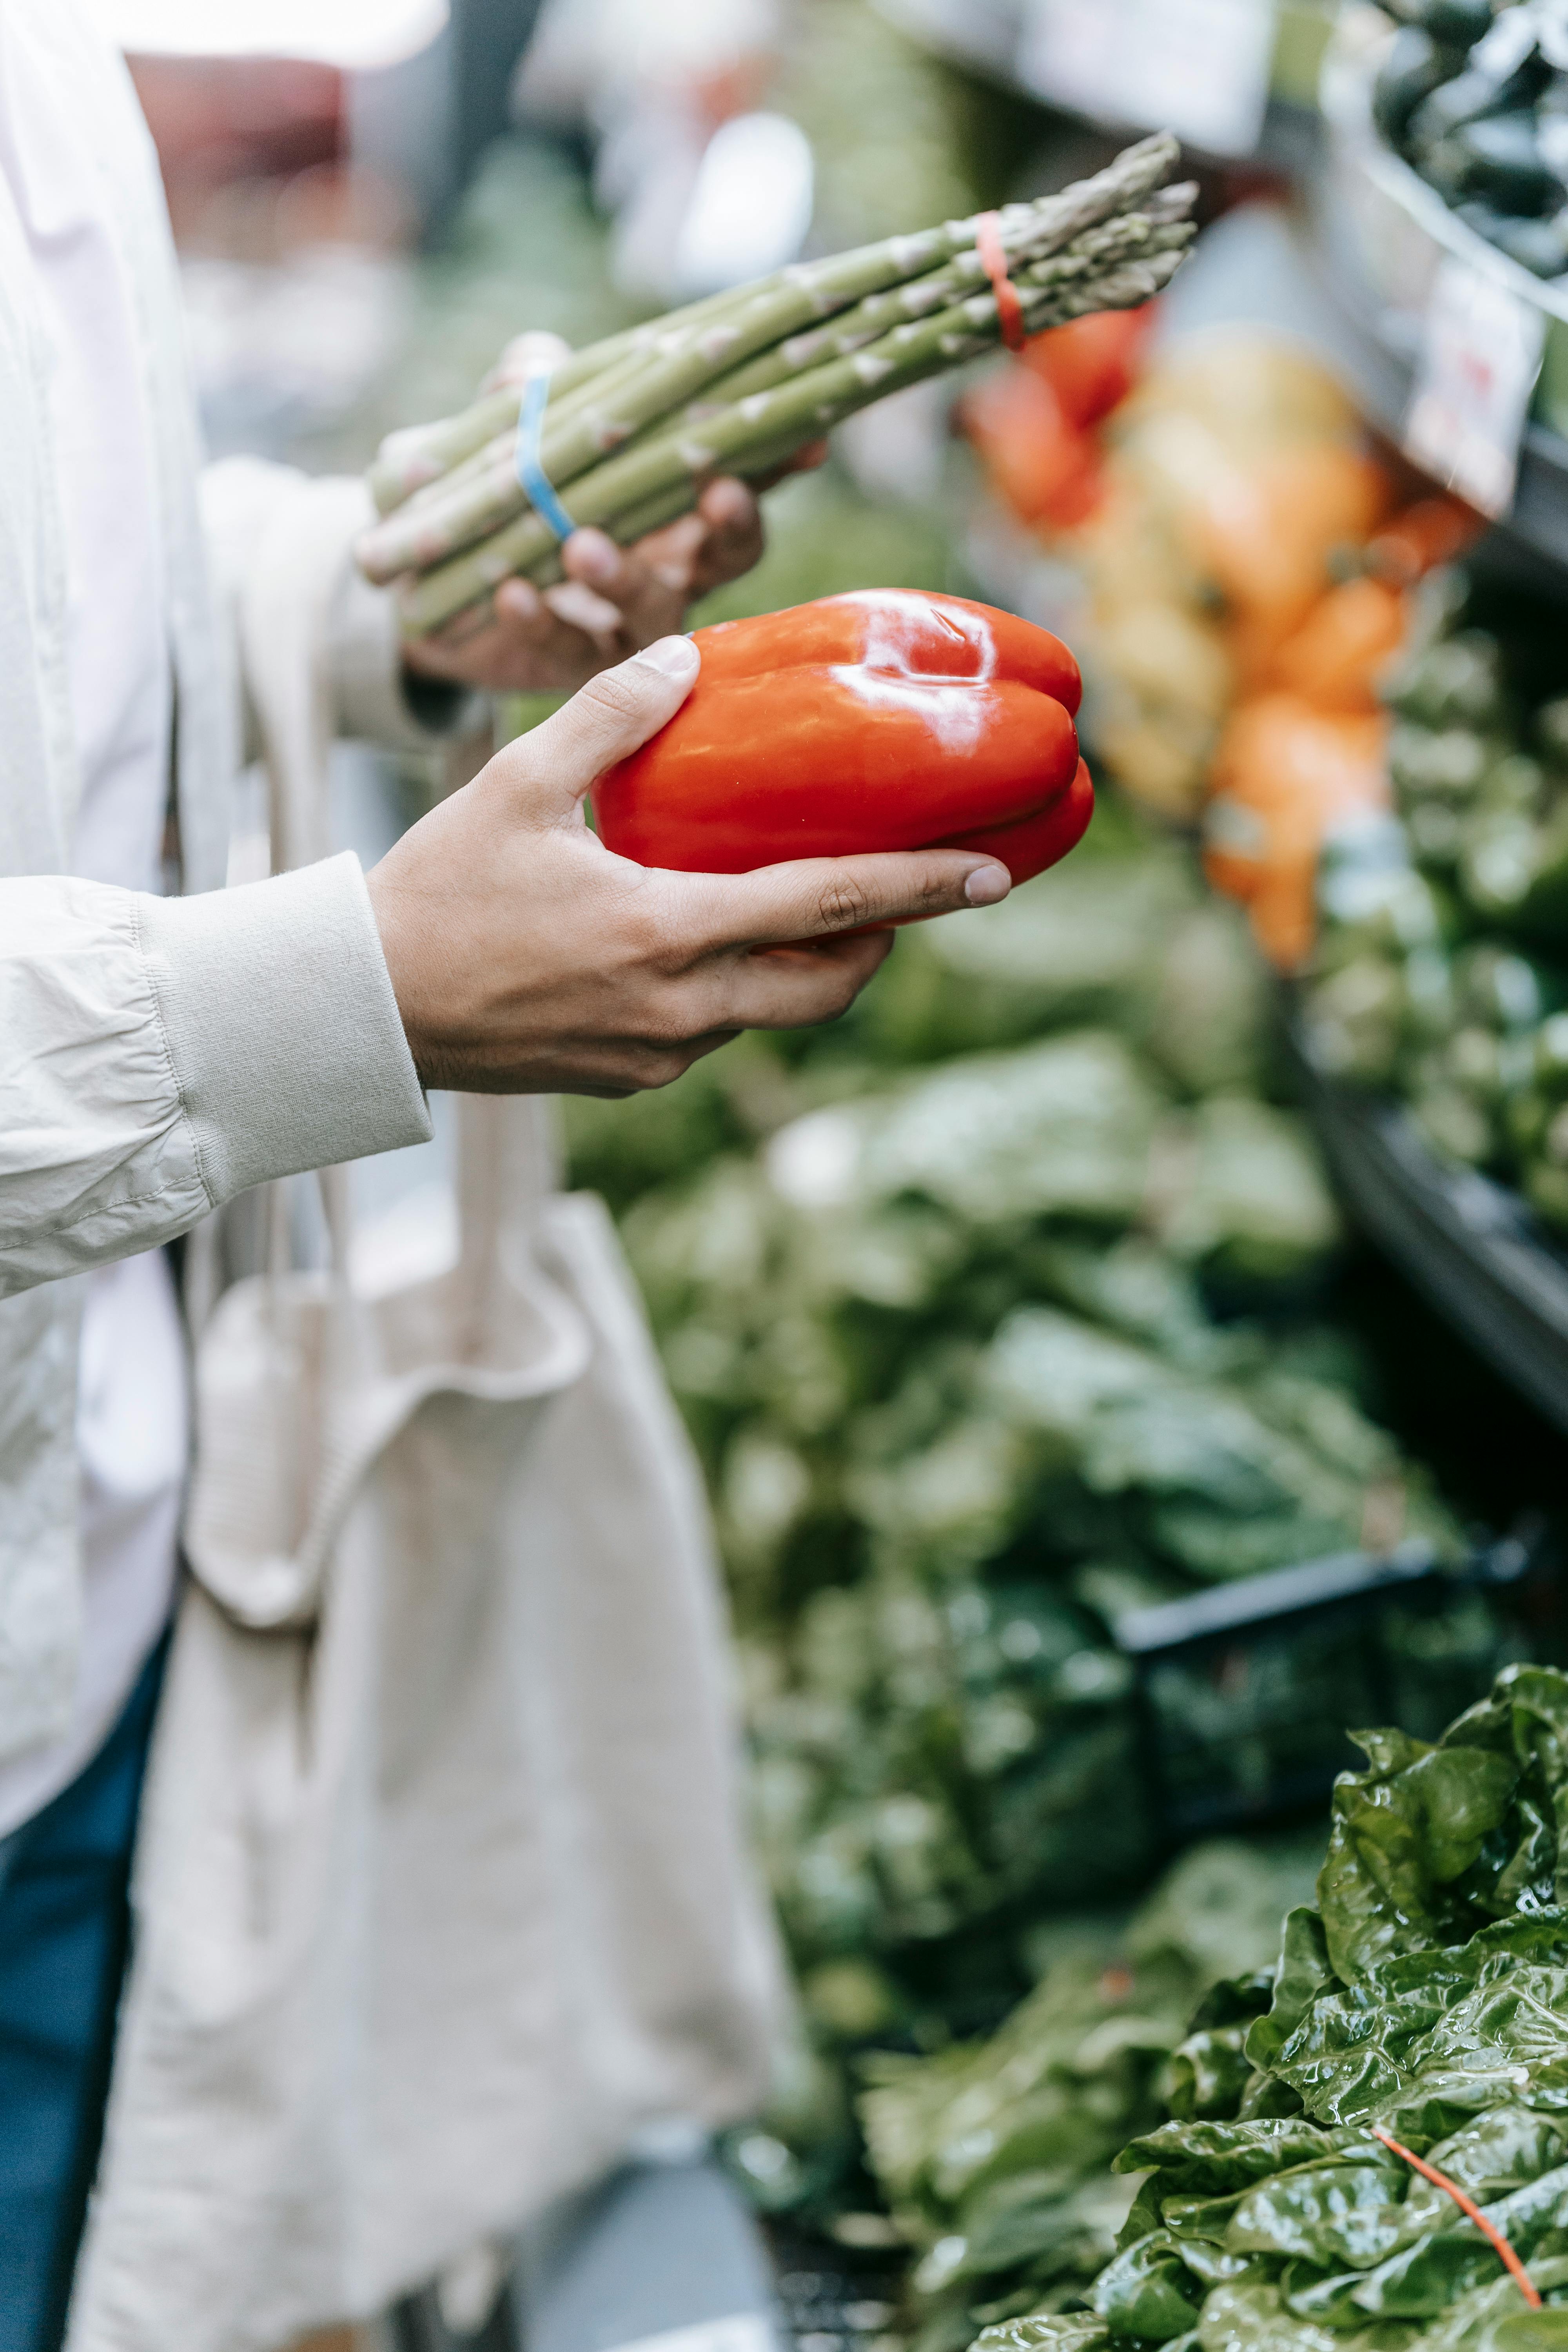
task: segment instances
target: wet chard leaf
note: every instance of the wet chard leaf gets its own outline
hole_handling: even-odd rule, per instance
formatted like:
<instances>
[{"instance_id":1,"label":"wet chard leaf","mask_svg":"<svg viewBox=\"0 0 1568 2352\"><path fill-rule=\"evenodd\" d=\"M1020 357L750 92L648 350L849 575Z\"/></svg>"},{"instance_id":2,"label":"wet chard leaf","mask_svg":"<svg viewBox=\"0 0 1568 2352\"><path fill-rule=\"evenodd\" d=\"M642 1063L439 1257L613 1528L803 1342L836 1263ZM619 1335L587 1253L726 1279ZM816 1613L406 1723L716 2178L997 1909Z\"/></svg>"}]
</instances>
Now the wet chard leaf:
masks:
<instances>
[{"instance_id":1,"label":"wet chard leaf","mask_svg":"<svg viewBox=\"0 0 1568 2352\"><path fill-rule=\"evenodd\" d=\"M1116 2256L1095 2282L1092 2305L1115 2336L1163 2343L1183 2336L1196 2326L1205 2297L1205 2282L1186 2264L1181 2244L1169 2230L1158 2230Z\"/></svg>"}]
</instances>

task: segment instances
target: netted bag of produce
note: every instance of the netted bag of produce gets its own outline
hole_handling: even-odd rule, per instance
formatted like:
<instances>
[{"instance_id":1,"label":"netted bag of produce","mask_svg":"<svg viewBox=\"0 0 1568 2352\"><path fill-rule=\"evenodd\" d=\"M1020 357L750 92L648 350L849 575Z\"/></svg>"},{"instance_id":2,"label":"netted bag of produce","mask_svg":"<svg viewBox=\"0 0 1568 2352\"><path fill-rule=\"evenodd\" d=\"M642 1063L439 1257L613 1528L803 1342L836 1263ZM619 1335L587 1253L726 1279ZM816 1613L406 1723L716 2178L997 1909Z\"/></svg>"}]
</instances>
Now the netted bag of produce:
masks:
<instances>
[{"instance_id":1,"label":"netted bag of produce","mask_svg":"<svg viewBox=\"0 0 1568 2352\"><path fill-rule=\"evenodd\" d=\"M1294 642L1333 587L1335 563L1368 540L1390 504L1389 481L1363 450L1356 415L1332 376L1291 344L1258 331L1226 330L1162 354L1107 425L1106 497L1069 542L1088 585L1092 620L1081 648L1097 696L1097 742L1110 770L1149 805L1179 818L1195 815L1208 790L1210 765L1237 698L1296 683L1289 658ZM1309 666L1315 694L1324 663ZM1318 732L1333 737L1331 719Z\"/></svg>"}]
</instances>

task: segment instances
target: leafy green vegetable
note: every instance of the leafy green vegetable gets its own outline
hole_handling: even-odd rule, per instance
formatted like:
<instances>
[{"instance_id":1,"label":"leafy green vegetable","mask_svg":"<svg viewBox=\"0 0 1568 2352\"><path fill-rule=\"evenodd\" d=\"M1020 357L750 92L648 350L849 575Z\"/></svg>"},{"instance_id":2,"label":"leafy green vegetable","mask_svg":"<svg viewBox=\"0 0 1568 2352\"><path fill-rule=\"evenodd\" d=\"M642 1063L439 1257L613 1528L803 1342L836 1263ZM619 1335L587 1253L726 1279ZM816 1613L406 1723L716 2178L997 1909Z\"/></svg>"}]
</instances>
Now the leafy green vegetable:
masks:
<instances>
[{"instance_id":1,"label":"leafy green vegetable","mask_svg":"<svg viewBox=\"0 0 1568 2352\"><path fill-rule=\"evenodd\" d=\"M1108 2168L1130 2133L1152 2130L1191 2053L1194 1999L1201 2039L1233 2031L1267 1996L1264 1978L1241 1988L1215 1979L1239 1960L1263 1961L1274 1940L1279 1906L1304 1879L1307 1864L1297 1846L1261 1850L1214 1843L1179 1862L1123 1931L1085 1932L1049 1966L1038 1987L990 2041L918 2060L879 2054L863 2063L870 2085L860 2101L870 2166L908 2240L927 2252L915 2278L921 2347L967 2341L976 2315L1014 2295L1061 2297L1082 2290L1111 2254L1133 2205L1133 2186ZM1184 2254L1127 2274L1115 2290L1163 2312L1173 2335L1193 2326L1196 2305L1183 2317ZM1229 2257L1200 2252L1197 2260L1235 2271ZM1194 2133L1235 2127L1187 2125Z\"/></svg>"},{"instance_id":2,"label":"leafy green vegetable","mask_svg":"<svg viewBox=\"0 0 1568 2352\"><path fill-rule=\"evenodd\" d=\"M1195 2327L1199 2352L1470 2352L1470 2347L1553 2344L1568 2326L1568 1913L1557 1906L1560 1797L1568 1781L1568 1675L1550 1666L1513 1666L1433 1744L1394 1729L1360 1734L1368 1769L1341 1777L1315 1908L1288 1912L1269 2006L1248 2025L1244 2050L1255 2072L1232 2096L1229 2116L1168 2121L1131 2138L1113 2168L1141 2180L1120 2245L1086 2296L1116 2346L1163 2342ZM1547 2307L1530 2312L1490 2242L1445 2188L1419 2175L1379 2136L1388 2133L1472 2199L1530 2269ZM1258 2008L1262 1995L1251 1980L1212 1994L1199 2031L1215 2033L1215 2003ZM997 2331L985 2332L984 2352L1003 2352ZM1258 2112L1281 2098L1295 2113Z\"/></svg>"}]
</instances>

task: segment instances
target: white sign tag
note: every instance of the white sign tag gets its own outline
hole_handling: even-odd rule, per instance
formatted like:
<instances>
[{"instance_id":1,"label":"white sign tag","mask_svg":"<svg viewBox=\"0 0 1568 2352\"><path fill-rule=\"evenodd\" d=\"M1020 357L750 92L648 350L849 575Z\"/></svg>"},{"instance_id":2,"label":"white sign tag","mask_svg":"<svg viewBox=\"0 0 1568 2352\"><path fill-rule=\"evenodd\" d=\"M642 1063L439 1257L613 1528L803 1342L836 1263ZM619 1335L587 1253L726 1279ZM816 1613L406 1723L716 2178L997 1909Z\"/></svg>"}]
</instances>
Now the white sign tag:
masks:
<instances>
[{"instance_id":1,"label":"white sign tag","mask_svg":"<svg viewBox=\"0 0 1568 2352\"><path fill-rule=\"evenodd\" d=\"M1016 62L1018 79L1046 100L1101 121L1173 130L1182 139L1215 154L1248 154L1258 143L1268 98L1276 30L1274 0L1029 0Z\"/></svg>"},{"instance_id":2,"label":"white sign tag","mask_svg":"<svg viewBox=\"0 0 1568 2352\"><path fill-rule=\"evenodd\" d=\"M1484 271L1451 256L1439 264L1426 305L1419 358L1404 433L1405 448L1415 463L1489 518L1505 514L1513 500L1521 439L1543 352L1546 322L1543 311Z\"/></svg>"}]
</instances>

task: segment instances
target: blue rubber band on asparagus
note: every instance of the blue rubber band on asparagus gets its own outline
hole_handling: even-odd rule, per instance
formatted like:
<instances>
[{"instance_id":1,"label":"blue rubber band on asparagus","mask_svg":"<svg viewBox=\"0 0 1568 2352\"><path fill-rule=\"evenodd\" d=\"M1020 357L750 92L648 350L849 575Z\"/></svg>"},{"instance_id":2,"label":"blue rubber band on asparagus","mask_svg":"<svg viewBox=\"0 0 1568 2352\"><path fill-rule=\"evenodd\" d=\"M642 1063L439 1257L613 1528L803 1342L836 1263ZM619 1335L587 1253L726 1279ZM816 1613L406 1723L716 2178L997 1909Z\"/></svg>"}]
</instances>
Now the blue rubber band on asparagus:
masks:
<instances>
[{"instance_id":1,"label":"blue rubber band on asparagus","mask_svg":"<svg viewBox=\"0 0 1568 2352\"><path fill-rule=\"evenodd\" d=\"M519 415L515 458L517 478L536 513L560 542L569 538L577 528L543 471L541 460L542 428L550 390L549 371L541 371L527 377Z\"/></svg>"}]
</instances>

